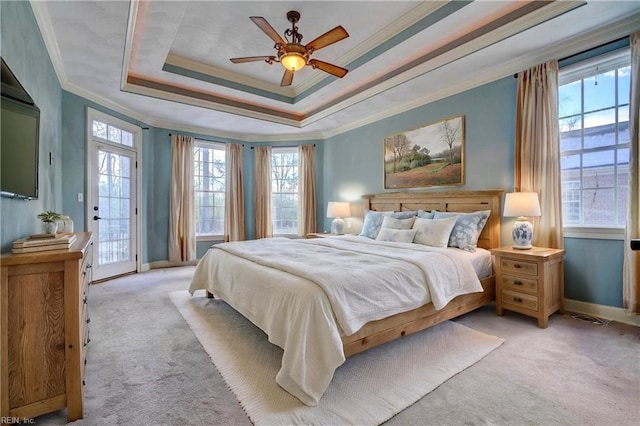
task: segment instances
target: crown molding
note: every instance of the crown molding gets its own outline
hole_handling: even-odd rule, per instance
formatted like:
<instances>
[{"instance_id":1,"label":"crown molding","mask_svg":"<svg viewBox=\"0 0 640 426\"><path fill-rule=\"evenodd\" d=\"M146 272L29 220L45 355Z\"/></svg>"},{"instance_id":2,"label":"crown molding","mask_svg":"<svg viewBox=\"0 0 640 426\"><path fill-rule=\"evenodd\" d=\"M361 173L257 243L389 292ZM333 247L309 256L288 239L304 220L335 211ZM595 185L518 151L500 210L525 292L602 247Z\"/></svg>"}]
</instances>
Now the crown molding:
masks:
<instances>
[{"instance_id":1,"label":"crown molding","mask_svg":"<svg viewBox=\"0 0 640 426\"><path fill-rule=\"evenodd\" d=\"M57 76L59 84L60 83L62 87L67 80L61 53L57 41L49 13L45 1L29 0L29 2L44 42L47 51Z\"/></svg>"},{"instance_id":2,"label":"crown molding","mask_svg":"<svg viewBox=\"0 0 640 426\"><path fill-rule=\"evenodd\" d=\"M126 83L127 77L129 73L130 63L133 46L134 34L138 11L139 1L130 1L129 8L126 33L124 47L123 58L123 62L121 70L121 78L120 87L122 88Z\"/></svg>"}]
</instances>

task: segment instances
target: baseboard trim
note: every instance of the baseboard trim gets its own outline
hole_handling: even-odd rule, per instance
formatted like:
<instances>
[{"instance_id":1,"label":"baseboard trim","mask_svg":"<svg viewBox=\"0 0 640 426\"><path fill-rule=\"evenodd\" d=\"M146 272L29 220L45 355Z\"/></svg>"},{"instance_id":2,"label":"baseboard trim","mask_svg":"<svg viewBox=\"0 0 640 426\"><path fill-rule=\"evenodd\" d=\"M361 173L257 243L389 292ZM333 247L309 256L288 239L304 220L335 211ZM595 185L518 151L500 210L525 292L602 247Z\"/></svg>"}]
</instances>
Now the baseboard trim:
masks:
<instances>
[{"instance_id":1,"label":"baseboard trim","mask_svg":"<svg viewBox=\"0 0 640 426\"><path fill-rule=\"evenodd\" d=\"M640 316L633 316L629 315L621 308L596 304L570 299L564 299L564 306L565 310L574 313L583 314L600 318L619 322L640 327Z\"/></svg>"},{"instance_id":2,"label":"baseboard trim","mask_svg":"<svg viewBox=\"0 0 640 426\"><path fill-rule=\"evenodd\" d=\"M193 266L197 265L197 259L192 261L159 261L144 263L141 266L140 272L144 272L148 271L152 269L158 269L174 267L185 266Z\"/></svg>"}]
</instances>

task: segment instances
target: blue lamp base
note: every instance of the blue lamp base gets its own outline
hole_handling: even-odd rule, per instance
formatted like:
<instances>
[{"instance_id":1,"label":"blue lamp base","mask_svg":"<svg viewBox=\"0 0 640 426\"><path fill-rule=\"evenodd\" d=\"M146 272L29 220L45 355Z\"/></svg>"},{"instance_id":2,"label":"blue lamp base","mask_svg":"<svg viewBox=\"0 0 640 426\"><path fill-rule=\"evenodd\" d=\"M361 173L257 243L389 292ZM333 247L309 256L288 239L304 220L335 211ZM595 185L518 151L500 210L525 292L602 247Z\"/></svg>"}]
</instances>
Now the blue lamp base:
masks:
<instances>
[{"instance_id":1,"label":"blue lamp base","mask_svg":"<svg viewBox=\"0 0 640 426\"><path fill-rule=\"evenodd\" d=\"M331 234L342 235L344 232L344 220L341 218L337 217L332 221L331 226Z\"/></svg>"},{"instance_id":2,"label":"blue lamp base","mask_svg":"<svg viewBox=\"0 0 640 426\"><path fill-rule=\"evenodd\" d=\"M519 217L514 224L512 229L513 245L513 249L531 249L532 247L531 243L532 239L533 231L533 225L528 221L526 217Z\"/></svg>"}]
</instances>

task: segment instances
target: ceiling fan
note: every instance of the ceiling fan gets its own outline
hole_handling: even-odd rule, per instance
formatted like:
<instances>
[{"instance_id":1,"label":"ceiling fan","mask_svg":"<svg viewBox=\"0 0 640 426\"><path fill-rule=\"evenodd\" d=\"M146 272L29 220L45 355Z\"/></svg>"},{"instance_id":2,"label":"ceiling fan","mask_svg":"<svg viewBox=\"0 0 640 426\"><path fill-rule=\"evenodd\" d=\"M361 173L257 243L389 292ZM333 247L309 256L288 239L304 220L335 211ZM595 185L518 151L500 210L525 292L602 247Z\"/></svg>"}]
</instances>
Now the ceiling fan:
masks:
<instances>
[{"instance_id":1,"label":"ceiling fan","mask_svg":"<svg viewBox=\"0 0 640 426\"><path fill-rule=\"evenodd\" d=\"M305 45L301 44L303 36L299 33L296 24L300 19L300 12L290 10L287 14L287 19L293 26L284 32L285 40L281 37L265 18L255 16L249 17L261 30L275 42L274 47L277 51L277 56L259 56L232 58L230 59L234 64L249 62L264 61L268 63L279 62L284 66L285 70L280 86L290 86L295 72L308 65L315 69L319 69L340 78L347 74L348 70L324 61L309 58L315 51L349 37L348 33L342 26L338 26L318 37Z\"/></svg>"}]
</instances>

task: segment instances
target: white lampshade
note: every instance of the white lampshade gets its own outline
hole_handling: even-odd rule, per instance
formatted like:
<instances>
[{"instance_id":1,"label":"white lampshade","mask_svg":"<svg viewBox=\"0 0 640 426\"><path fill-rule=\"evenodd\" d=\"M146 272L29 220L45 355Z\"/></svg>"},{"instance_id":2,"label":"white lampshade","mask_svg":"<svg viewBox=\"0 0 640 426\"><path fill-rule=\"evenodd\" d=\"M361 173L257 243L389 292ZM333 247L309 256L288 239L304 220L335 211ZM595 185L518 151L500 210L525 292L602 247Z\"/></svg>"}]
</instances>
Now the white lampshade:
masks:
<instances>
[{"instance_id":1,"label":"white lampshade","mask_svg":"<svg viewBox=\"0 0 640 426\"><path fill-rule=\"evenodd\" d=\"M533 192L515 192L506 194L503 216L508 217L518 217L522 216L529 217L536 217L541 215L541 211L537 193Z\"/></svg>"},{"instance_id":2,"label":"white lampshade","mask_svg":"<svg viewBox=\"0 0 640 426\"><path fill-rule=\"evenodd\" d=\"M331 233L334 234L339 234L339 235L344 233L344 222L343 217L348 217L351 215L350 208L350 203L346 202L329 202L327 210L327 217L331 218L332 216L334 219L331 225Z\"/></svg>"},{"instance_id":3,"label":"white lampshade","mask_svg":"<svg viewBox=\"0 0 640 426\"><path fill-rule=\"evenodd\" d=\"M350 208L350 203L346 202L328 202L327 215L328 218L344 217L348 217L351 215Z\"/></svg>"},{"instance_id":4,"label":"white lampshade","mask_svg":"<svg viewBox=\"0 0 640 426\"><path fill-rule=\"evenodd\" d=\"M518 217L512 228L513 248L518 249L532 249L531 243L533 234L533 225L527 220L527 216L536 217L541 215L541 211L537 193L533 192L516 192L506 194L503 216L510 217Z\"/></svg>"}]
</instances>

